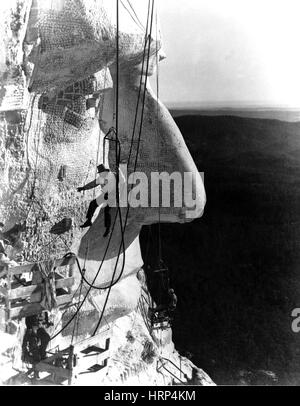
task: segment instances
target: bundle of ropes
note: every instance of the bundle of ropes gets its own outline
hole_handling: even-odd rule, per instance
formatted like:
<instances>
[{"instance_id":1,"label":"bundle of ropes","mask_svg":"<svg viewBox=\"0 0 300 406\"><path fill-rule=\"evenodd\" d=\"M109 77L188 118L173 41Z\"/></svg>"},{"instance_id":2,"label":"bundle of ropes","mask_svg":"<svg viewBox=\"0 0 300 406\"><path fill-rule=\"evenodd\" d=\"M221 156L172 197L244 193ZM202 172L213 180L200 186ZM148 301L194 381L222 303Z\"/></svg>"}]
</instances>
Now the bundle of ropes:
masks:
<instances>
[{"instance_id":1,"label":"bundle of ropes","mask_svg":"<svg viewBox=\"0 0 300 406\"><path fill-rule=\"evenodd\" d=\"M95 336L103 319L105 311L112 287L116 285L123 275L125 264L125 247L124 236L127 224L130 206L128 205L123 225L122 215L119 203L119 177L120 149L118 148L119 116L119 0L116 0L117 8L116 7L117 14L116 18L117 22L116 43L116 48L117 52L116 59L116 80L115 103L115 119L116 123L115 127L116 141L115 145L116 173L116 191L117 211L113 222L112 229L101 263L92 282L88 281L85 276L85 269L81 269L79 262L77 258L77 263L81 276L81 285L83 281L88 285L88 289L83 299L77 308L74 314L63 327L59 332L52 336L51 341L63 332L78 315L80 310L87 299L92 289L99 290L107 290L106 296L101 314L93 333L92 336ZM127 164L129 166L131 161L133 145L135 140L136 129L138 121L138 114L140 102L142 99L142 106L140 120L140 124L138 130L136 155L134 159L134 166L133 171L135 171L137 166L140 144L142 133L148 75L149 67L151 44L151 36L153 27L154 13L154 0L148 0L147 20L141 72L139 88L133 127L129 154ZM107 254L115 227L117 218L119 218L121 237L121 241L118 252L117 257L112 276L109 286L101 287L94 284L99 275ZM123 252L121 271L115 280L115 276L121 254ZM145 81L142 80L145 73Z\"/></svg>"}]
</instances>

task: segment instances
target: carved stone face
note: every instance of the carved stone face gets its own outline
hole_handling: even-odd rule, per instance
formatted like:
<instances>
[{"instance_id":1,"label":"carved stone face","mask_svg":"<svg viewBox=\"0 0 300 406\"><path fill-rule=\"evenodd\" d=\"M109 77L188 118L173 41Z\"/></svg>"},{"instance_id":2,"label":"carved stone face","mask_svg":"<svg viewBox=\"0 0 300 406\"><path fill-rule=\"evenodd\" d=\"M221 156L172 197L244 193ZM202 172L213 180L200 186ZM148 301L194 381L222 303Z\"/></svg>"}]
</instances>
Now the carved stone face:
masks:
<instances>
[{"instance_id":1,"label":"carved stone face","mask_svg":"<svg viewBox=\"0 0 300 406\"><path fill-rule=\"evenodd\" d=\"M11 88L0 88L0 100L2 107L0 145L1 150L0 167L1 174L0 221L4 223L3 236L10 241L10 258L19 261L36 261L61 256L70 251L76 252L82 262L86 263L88 280L93 279L99 267L107 244L107 237L103 237L104 230L103 209L87 233L78 228L84 221L89 202L98 195L98 189L78 194L77 188L95 179L97 165L107 159L111 169L116 165L113 142L111 142L108 157L103 156L103 138L110 127L115 127L116 109L116 13L114 1L79 0L34 0L8 6L4 17L10 24L11 41L5 41L6 65L0 64L3 82L9 83ZM197 197L197 208L192 218L202 215L205 202L203 183L178 129L167 110L156 98L148 84L145 92L146 73L150 75L163 55L155 10L150 41L145 44L145 28L147 24L148 0L131 0L136 16L127 2L120 2L119 24L119 69L118 136L121 148L120 163L127 165L137 107L138 111L132 147L132 156L128 166L128 176L135 170L144 172L150 180L151 171L194 172L193 194ZM137 271L142 266L138 238L142 225L157 222L159 217L158 208L130 208L124 235L124 242L126 250L124 275ZM97 279L97 283L108 283L111 279L118 252L122 253L120 225L117 220L101 275ZM190 221L184 208L161 208L160 213L161 221L176 222ZM27 96L27 87L30 91L29 102L24 110L22 106ZM122 208L123 228L128 208ZM122 267L122 254L115 277L117 277ZM112 220L116 214L116 209L111 209ZM138 99L142 72L141 95ZM8 93L15 89L15 98ZM142 141L137 142L139 131ZM150 58L147 70L148 50ZM137 154L137 166L133 165Z\"/></svg>"}]
</instances>

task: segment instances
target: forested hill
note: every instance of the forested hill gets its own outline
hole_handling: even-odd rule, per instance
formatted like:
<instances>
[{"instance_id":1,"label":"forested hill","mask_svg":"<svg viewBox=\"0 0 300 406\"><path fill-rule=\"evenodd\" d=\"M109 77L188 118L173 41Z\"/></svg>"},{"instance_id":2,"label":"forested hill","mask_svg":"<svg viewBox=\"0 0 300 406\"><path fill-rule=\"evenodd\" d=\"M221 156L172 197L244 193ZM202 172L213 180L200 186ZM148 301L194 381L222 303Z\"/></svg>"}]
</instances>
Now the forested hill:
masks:
<instances>
[{"instance_id":1,"label":"forested hill","mask_svg":"<svg viewBox=\"0 0 300 406\"><path fill-rule=\"evenodd\" d=\"M291 329L291 310L300 306L300 181L300 123L291 123L275 120L264 120L226 116L210 117L193 115L176 117L176 121L184 137L199 170L205 172L205 184L207 195L207 203L204 216L189 224L162 224L163 258L170 268L172 283L178 293L178 306L173 332L177 347L193 353L193 361L207 372L216 383L276 383L265 371L275 372L280 383L299 384L300 362L296 354L300 349L298 336ZM157 236L157 226L152 226L151 230L149 263L156 258ZM144 254L149 232L145 226L141 237Z\"/></svg>"}]
</instances>

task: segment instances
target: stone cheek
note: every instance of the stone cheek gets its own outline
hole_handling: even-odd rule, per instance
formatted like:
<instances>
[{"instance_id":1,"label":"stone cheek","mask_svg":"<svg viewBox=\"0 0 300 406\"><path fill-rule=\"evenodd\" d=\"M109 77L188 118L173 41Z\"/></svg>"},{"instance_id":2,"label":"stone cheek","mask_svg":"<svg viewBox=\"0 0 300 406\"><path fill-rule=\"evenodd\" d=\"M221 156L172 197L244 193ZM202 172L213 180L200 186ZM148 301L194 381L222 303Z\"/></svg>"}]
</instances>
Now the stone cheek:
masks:
<instances>
[{"instance_id":1,"label":"stone cheek","mask_svg":"<svg viewBox=\"0 0 300 406\"><path fill-rule=\"evenodd\" d=\"M98 148L103 136L99 128L98 121L86 116L86 108L81 117L82 126L80 131L72 125L64 122L63 116L55 115L54 109L51 114L43 112L39 105L39 97L33 97L27 116L24 112L11 112L2 113L0 132L1 159L0 164L1 173L0 182L1 188L0 219L5 225L4 231L8 230L16 224L26 223L26 231L22 232L21 241L17 250L13 250L14 259L21 261L25 260L30 261L46 259L52 256L60 256L69 251L81 236L78 225L84 220L88 203L93 197L93 191L79 194L76 189L94 178L96 163L101 154ZM72 218L72 229L60 236L54 235L49 232L51 227L64 218ZM64 127L64 132L59 132L60 127Z\"/></svg>"},{"instance_id":2,"label":"stone cheek","mask_svg":"<svg viewBox=\"0 0 300 406\"><path fill-rule=\"evenodd\" d=\"M22 109L26 104L28 93L26 87L26 79L22 68L23 58L23 52L22 45L26 32L27 24L31 2L28 0L11 0L10 2L1 2L0 25L0 110Z\"/></svg>"},{"instance_id":3,"label":"stone cheek","mask_svg":"<svg viewBox=\"0 0 300 406\"><path fill-rule=\"evenodd\" d=\"M26 148L26 136L22 128L24 123L25 115L20 111L13 112L1 113L0 124L0 169L1 173L0 182L0 191L1 195L0 204L1 213L0 216L3 223L12 209L16 213L22 210L22 203L19 199L15 198L15 195L20 192L27 175Z\"/></svg>"}]
</instances>

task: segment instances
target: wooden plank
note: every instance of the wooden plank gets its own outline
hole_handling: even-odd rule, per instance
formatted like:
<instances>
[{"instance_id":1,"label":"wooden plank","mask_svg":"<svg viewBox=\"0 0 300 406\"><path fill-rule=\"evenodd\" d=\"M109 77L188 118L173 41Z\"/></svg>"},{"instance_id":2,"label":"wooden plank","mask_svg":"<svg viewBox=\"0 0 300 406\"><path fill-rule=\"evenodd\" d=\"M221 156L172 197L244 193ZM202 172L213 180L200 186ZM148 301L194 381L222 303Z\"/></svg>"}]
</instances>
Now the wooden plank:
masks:
<instances>
[{"instance_id":1,"label":"wooden plank","mask_svg":"<svg viewBox=\"0 0 300 406\"><path fill-rule=\"evenodd\" d=\"M10 272L14 275L18 275L23 273L27 273L31 272L35 264L24 264L26 265L21 265L16 267L12 267L10 268Z\"/></svg>"},{"instance_id":2,"label":"wooden plank","mask_svg":"<svg viewBox=\"0 0 300 406\"><path fill-rule=\"evenodd\" d=\"M34 285L30 286L24 287L23 286L18 288L12 289L10 293L10 298L11 300L18 299L24 299L31 295L37 288L38 290L38 285Z\"/></svg>"},{"instance_id":3,"label":"wooden plank","mask_svg":"<svg viewBox=\"0 0 300 406\"><path fill-rule=\"evenodd\" d=\"M42 285L43 284L38 284L40 285L35 285L24 287L19 287L11 290L10 297L11 300L16 299L24 299L30 296L34 293L35 290L39 289ZM55 283L56 289L63 288L68 288L74 285L74 278L70 277L72 278L58 279ZM40 292L36 292L39 296L36 298L32 298L34 299L30 301L33 303L40 300L40 296Z\"/></svg>"},{"instance_id":4,"label":"wooden plank","mask_svg":"<svg viewBox=\"0 0 300 406\"><path fill-rule=\"evenodd\" d=\"M67 294L65 295L57 296L56 301L57 301L57 305L60 306L65 304L71 301L73 297L73 295L71 294Z\"/></svg>"},{"instance_id":5,"label":"wooden plank","mask_svg":"<svg viewBox=\"0 0 300 406\"><path fill-rule=\"evenodd\" d=\"M32 303L34 304L29 304L17 307L15 307L11 308L11 312L10 315L11 319L17 318L21 318L30 316L41 313L44 309L42 307L39 303Z\"/></svg>"},{"instance_id":6,"label":"wooden plank","mask_svg":"<svg viewBox=\"0 0 300 406\"><path fill-rule=\"evenodd\" d=\"M16 307L11 308L11 318L21 318L30 316L36 314L38 314L45 310L40 304L39 302L32 302L27 304ZM58 306L61 306L65 304L70 302L72 299L73 295L65 294L67 295L63 295L56 297Z\"/></svg>"},{"instance_id":7,"label":"wooden plank","mask_svg":"<svg viewBox=\"0 0 300 406\"><path fill-rule=\"evenodd\" d=\"M85 360L84 365L87 362L88 365L102 361L109 357L109 349L107 343L109 343L107 338L100 333L97 337L91 337L82 341L82 342L74 344L73 348L73 352L77 357L79 361L83 359ZM67 348L58 352L58 355L56 354L44 360L43 362L51 362L56 358L60 356L70 354L71 347L67 347ZM102 348L103 352L95 352L88 354L82 353L81 351L93 346L95 343L97 346ZM105 345L99 344L99 340L105 338Z\"/></svg>"},{"instance_id":8,"label":"wooden plank","mask_svg":"<svg viewBox=\"0 0 300 406\"><path fill-rule=\"evenodd\" d=\"M67 277L69 278L60 279L55 282L56 289L63 288L68 288L73 286L75 281L75 278L73 277Z\"/></svg>"},{"instance_id":9,"label":"wooden plank","mask_svg":"<svg viewBox=\"0 0 300 406\"><path fill-rule=\"evenodd\" d=\"M60 351L59 351L55 354L49 357L48 357L44 360L43 361L44 363L48 363L52 362L56 359L58 358L62 358L64 356L69 355L70 351L70 348L67 348L67 349Z\"/></svg>"},{"instance_id":10,"label":"wooden plank","mask_svg":"<svg viewBox=\"0 0 300 406\"><path fill-rule=\"evenodd\" d=\"M39 303L41 302L42 298L42 293L38 288L36 292L33 291L31 294L27 295L24 296L23 299L28 298L30 304ZM63 297L68 296L66 295L60 295L62 296L57 296L57 304L60 305ZM11 291L10 297L12 297L13 293ZM17 297L14 299L18 299L18 298L22 299L22 297ZM22 306L22 304L19 305ZM25 305L26 307L26 302ZM63 303L65 303L64 301Z\"/></svg>"},{"instance_id":11,"label":"wooden plank","mask_svg":"<svg viewBox=\"0 0 300 406\"><path fill-rule=\"evenodd\" d=\"M71 256L69 257L60 259L55 262L55 266L58 267L66 266L68 265L72 265L76 263L76 258L75 256Z\"/></svg>"},{"instance_id":12,"label":"wooden plank","mask_svg":"<svg viewBox=\"0 0 300 406\"><path fill-rule=\"evenodd\" d=\"M91 366L95 364L103 364L109 357L109 355L107 351L103 352L105 353L99 354L95 354L92 356L83 356L83 358L81 352L79 357L77 352L76 354L77 356L77 363L76 370L79 372L86 370Z\"/></svg>"},{"instance_id":13,"label":"wooden plank","mask_svg":"<svg viewBox=\"0 0 300 406\"><path fill-rule=\"evenodd\" d=\"M35 369L40 372L44 372L55 373L57 376L62 377L68 379L70 378L71 372L70 370L61 367L57 367L44 362L41 362L35 365Z\"/></svg>"},{"instance_id":14,"label":"wooden plank","mask_svg":"<svg viewBox=\"0 0 300 406\"><path fill-rule=\"evenodd\" d=\"M96 335L95 337L91 337L84 340L80 342L75 344L75 353L77 354L81 351L86 349L94 345L99 347L104 348L108 334L106 331L102 333L101 332ZM106 339L105 340L105 341L102 340Z\"/></svg>"},{"instance_id":15,"label":"wooden plank","mask_svg":"<svg viewBox=\"0 0 300 406\"><path fill-rule=\"evenodd\" d=\"M100 373L102 374L107 371L108 359L108 357L101 362L95 362L94 364L94 360L88 365L87 365L83 368L79 365L76 369L76 373L79 375L89 374L91 373L95 373L99 374ZM94 367L97 367L97 369L92 368Z\"/></svg>"},{"instance_id":16,"label":"wooden plank","mask_svg":"<svg viewBox=\"0 0 300 406\"><path fill-rule=\"evenodd\" d=\"M12 275L17 275L23 273L28 273L32 272L32 270L37 263L29 263L31 264L27 264L14 267L10 267L9 269ZM55 261L55 267L60 267L75 264L76 260L76 256L71 256L73 257L62 258L58 260ZM46 263L46 261L45 261L41 263Z\"/></svg>"},{"instance_id":17,"label":"wooden plank","mask_svg":"<svg viewBox=\"0 0 300 406\"><path fill-rule=\"evenodd\" d=\"M65 382L66 378L58 377L54 375L48 375L48 376L42 379L38 379L35 383L35 385L48 386L64 386L62 382Z\"/></svg>"}]
</instances>

